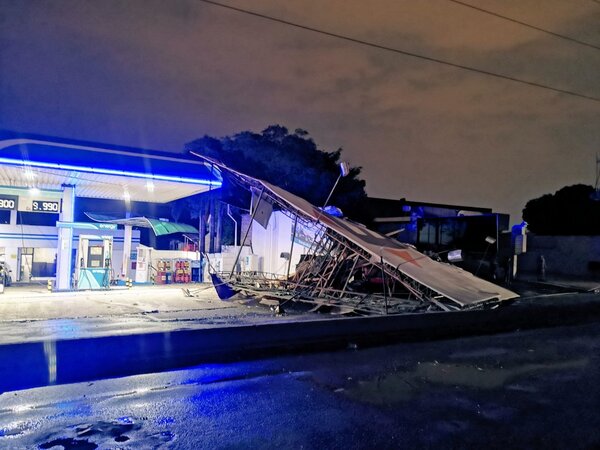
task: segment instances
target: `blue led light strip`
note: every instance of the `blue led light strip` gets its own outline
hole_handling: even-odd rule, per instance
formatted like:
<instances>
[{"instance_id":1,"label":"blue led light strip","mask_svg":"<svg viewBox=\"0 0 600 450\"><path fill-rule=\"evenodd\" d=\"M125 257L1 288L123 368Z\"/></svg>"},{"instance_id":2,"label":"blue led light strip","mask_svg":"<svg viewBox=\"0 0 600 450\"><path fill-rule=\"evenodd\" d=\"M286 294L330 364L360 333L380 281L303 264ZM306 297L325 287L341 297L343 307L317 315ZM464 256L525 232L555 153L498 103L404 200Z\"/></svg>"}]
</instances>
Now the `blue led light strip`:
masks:
<instances>
[{"instance_id":1,"label":"blue led light strip","mask_svg":"<svg viewBox=\"0 0 600 450\"><path fill-rule=\"evenodd\" d=\"M221 181L215 181L182 177L143 173L123 171L79 166L44 162L35 162L23 160L17 160L6 158L0 158L0 163L3 163L16 166L27 166L41 168L46 168L69 171L76 171L88 173L122 176L162 181L178 182L191 184L206 185L221 187Z\"/></svg>"}]
</instances>

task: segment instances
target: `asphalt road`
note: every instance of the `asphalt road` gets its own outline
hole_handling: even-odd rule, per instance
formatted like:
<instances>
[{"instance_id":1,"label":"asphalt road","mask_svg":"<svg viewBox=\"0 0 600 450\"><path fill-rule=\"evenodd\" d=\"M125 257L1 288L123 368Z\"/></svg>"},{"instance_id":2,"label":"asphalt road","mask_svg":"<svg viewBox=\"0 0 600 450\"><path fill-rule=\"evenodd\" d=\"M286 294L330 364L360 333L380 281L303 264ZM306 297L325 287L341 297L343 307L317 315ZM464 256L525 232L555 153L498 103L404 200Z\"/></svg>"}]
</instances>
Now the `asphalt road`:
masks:
<instances>
[{"instance_id":1,"label":"asphalt road","mask_svg":"<svg viewBox=\"0 0 600 450\"><path fill-rule=\"evenodd\" d=\"M349 348L345 351L287 356L248 362L203 365L177 371L10 392L0 395L0 448L65 448L69 449L118 448L319 448L347 449L358 448L545 448L591 449L600 447L600 376L600 323L449 340L402 344L373 348Z\"/></svg>"}]
</instances>

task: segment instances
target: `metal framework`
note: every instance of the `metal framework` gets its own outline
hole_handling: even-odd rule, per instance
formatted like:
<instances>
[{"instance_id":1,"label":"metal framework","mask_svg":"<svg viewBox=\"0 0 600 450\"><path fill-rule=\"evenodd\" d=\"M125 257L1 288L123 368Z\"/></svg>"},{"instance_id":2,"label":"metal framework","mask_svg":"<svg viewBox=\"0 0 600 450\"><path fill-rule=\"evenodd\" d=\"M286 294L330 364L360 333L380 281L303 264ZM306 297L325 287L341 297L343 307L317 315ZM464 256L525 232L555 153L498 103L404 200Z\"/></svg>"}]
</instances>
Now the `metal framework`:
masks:
<instances>
[{"instance_id":1,"label":"metal framework","mask_svg":"<svg viewBox=\"0 0 600 450\"><path fill-rule=\"evenodd\" d=\"M253 205L253 219L258 209L258 203L266 201L293 220L292 242L286 277L260 272L240 272L235 270L225 273L216 274L218 282L227 285L237 291L279 304L290 302L306 302L314 305L314 310L323 309L339 313L374 314L393 314L430 311L445 311L492 307L500 303L500 296L467 304L459 302L439 290L435 290L407 274L402 262L395 266L352 240L352 236L345 236L340 230L328 225L326 213L320 211L314 216L271 190L264 187L269 184L227 168L217 162L208 160L228 173L237 184L260 193L257 204ZM308 251L304 251L300 262L292 274L290 264L298 224L310 230L313 236L312 244ZM416 257L404 262L413 263L423 258L433 262L426 256L411 249ZM378 235L377 239L386 239L391 248L398 243ZM247 231L241 244L245 244L248 235Z\"/></svg>"}]
</instances>

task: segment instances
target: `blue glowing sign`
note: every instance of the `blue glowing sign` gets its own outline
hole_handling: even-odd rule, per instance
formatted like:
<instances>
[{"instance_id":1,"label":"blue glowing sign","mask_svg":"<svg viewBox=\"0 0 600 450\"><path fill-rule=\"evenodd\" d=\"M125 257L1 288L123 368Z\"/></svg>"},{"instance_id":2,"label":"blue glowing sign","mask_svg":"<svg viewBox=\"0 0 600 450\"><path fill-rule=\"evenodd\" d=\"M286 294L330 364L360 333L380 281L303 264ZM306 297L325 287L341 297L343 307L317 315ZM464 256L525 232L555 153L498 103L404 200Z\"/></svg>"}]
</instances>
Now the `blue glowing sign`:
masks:
<instances>
[{"instance_id":1,"label":"blue glowing sign","mask_svg":"<svg viewBox=\"0 0 600 450\"><path fill-rule=\"evenodd\" d=\"M117 230L117 224L105 223L99 223L77 222L63 222L59 221L55 223L57 228L70 228L79 229L102 230Z\"/></svg>"}]
</instances>

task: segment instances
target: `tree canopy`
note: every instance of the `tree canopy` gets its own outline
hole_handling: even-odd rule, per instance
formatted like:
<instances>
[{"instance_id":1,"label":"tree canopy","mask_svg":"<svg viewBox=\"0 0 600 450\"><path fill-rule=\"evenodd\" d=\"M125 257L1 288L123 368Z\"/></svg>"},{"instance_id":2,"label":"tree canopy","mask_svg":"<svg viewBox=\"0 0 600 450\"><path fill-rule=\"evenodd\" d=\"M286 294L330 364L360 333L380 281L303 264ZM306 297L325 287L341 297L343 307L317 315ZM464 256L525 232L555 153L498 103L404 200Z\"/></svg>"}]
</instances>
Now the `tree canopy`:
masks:
<instances>
[{"instance_id":1,"label":"tree canopy","mask_svg":"<svg viewBox=\"0 0 600 450\"><path fill-rule=\"evenodd\" d=\"M593 199L595 191L592 186L578 184L564 187L553 194L547 194L535 199L530 200L526 205L523 211L523 219L529 224L529 229L535 233L543 235L600 235L600 201Z\"/></svg>"},{"instance_id":2,"label":"tree canopy","mask_svg":"<svg viewBox=\"0 0 600 450\"><path fill-rule=\"evenodd\" d=\"M301 197L318 206L323 205L339 174L339 165L342 149L331 152L320 150L305 130L297 129L291 134L285 126L271 125L260 133L246 131L220 138L205 136L186 144L186 149L218 160L230 167L254 177L262 179L285 189ZM347 216L360 220L364 217L361 208L362 200L366 197L365 182L358 177L361 167L352 167L349 174L341 179L328 204L340 207ZM232 197L240 197L241 193L233 187L224 185L224 198L234 201Z\"/></svg>"}]
</instances>

